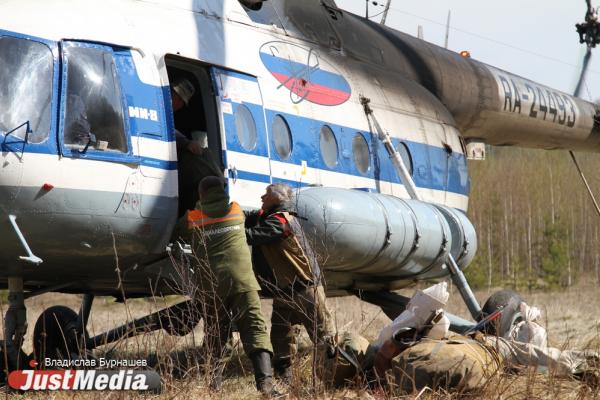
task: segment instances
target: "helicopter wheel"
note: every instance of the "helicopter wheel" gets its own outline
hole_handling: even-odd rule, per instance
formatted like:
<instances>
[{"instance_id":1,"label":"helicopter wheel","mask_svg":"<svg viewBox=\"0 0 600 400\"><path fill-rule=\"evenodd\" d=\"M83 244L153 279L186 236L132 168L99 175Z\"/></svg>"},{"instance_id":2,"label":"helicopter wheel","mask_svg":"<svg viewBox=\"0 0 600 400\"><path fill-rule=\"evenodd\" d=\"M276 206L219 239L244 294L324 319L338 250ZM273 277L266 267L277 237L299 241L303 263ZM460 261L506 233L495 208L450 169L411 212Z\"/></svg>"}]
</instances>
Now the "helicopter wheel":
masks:
<instances>
[{"instance_id":1,"label":"helicopter wheel","mask_svg":"<svg viewBox=\"0 0 600 400\"><path fill-rule=\"evenodd\" d=\"M501 290L491 295L483 306L482 311L485 316L489 315L499 309L504 309L499 319L489 325L485 332L489 334L504 337L509 333L512 327L523 320L523 317L520 311L519 305L523 300L520 295L513 291L509 290Z\"/></svg>"},{"instance_id":2,"label":"helicopter wheel","mask_svg":"<svg viewBox=\"0 0 600 400\"><path fill-rule=\"evenodd\" d=\"M81 327L77 326L78 314L70 308L63 306L54 306L45 310L40 316L36 322L33 335L33 342L34 354L38 360L43 360L47 358L58 360L78 358L80 354L80 347L82 349L88 334L86 329L82 334Z\"/></svg>"},{"instance_id":3,"label":"helicopter wheel","mask_svg":"<svg viewBox=\"0 0 600 400\"><path fill-rule=\"evenodd\" d=\"M8 374L13 371L18 370L26 369L30 369L31 367L29 363L32 358L25 353L22 348L18 350L18 355L16 355L16 360L8 357L4 341L0 340L0 387L6 385L7 383Z\"/></svg>"}]
</instances>

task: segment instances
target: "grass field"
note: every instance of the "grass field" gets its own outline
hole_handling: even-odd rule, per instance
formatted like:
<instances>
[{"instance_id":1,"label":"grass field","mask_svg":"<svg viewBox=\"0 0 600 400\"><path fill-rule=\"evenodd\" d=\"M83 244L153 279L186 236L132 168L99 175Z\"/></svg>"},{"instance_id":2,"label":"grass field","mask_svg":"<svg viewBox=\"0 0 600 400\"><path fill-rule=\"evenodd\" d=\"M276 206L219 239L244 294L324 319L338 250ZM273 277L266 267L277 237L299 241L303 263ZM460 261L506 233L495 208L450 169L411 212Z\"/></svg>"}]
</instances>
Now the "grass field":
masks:
<instances>
[{"instance_id":1,"label":"grass field","mask_svg":"<svg viewBox=\"0 0 600 400\"><path fill-rule=\"evenodd\" d=\"M161 331L147 334L119 342L98 350L98 355L118 359L158 359L165 390L159 395L137 395L133 397L175 399L218 398L244 399L261 397L254 391L252 374L247 360L240 356L231 361L223 392L211 394L207 388L207 376L198 369L196 356L202 340L202 323L192 333L184 337L170 336ZM547 293L542 292L522 293L525 301L542 309L542 324L547 328L550 345L561 348L586 349L600 350L600 286L590 280L564 291ZM469 398L502 399L585 399L600 398L599 394L577 381L528 372L517 375L503 374L492 379L484 391ZM371 340L377 337L379 330L390 321L378 308L351 297L329 299L328 303L335 319L338 331L356 331ZM90 335L97 334L127 321L164 307L165 299L151 301L140 299L128 301L126 305L104 298L100 298L95 301L89 326ZM290 390L290 398L324 398L347 399L390 398L403 397L396 393L382 390L367 391L359 387L329 391L318 384L314 385L310 377L310 362L307 357L298 361L294 383ZM47 294L27 301L29 328L25 351L31 352L31 336L36 318L44 308L59 304L78 309L80 300L78 296L57 294ZM108 398L131 398L133 393L113 392L55 392L21 395L7 392L6 397L25 398L72 398L101 399ZM467 318L468 313L457 292L452 291L448 311ZM460 396L450 393L426 391L422 393L406 395L402 398L454 399ZM475 294L482 304L491 293L481 291ZM263 311L270 317L270 302L265 300L263 304ZM185 360L174 364L175 355L186 355ZM410 289L403 294L409 295L413 293Z\"/></svg>"}]
</instances>

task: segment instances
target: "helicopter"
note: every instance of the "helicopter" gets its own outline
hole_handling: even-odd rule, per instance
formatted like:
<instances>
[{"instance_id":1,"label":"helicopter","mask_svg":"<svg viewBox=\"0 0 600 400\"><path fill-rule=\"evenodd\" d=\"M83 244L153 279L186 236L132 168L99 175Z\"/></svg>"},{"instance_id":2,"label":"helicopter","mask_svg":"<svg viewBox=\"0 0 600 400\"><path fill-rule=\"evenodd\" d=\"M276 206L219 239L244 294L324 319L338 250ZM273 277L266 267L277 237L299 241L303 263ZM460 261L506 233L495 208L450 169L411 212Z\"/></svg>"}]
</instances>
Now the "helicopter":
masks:
<instances>
[{"instance_id":1,"label":"helicopter","mask_svg":"<svg viewBox=\"0 0 600 400\"><path fill-rule=\"evenodd\" d=\"M49 292L84 294L79 312L56 304L37 319L34 335L34 353L57 354L57 346L75 354L81 346L90 349L157 328L176 334L189 333L200 320L169 317L187 312L189 300L90 338L86 331L94 296L113 296L118 299L175 294L182 278L172 260L171 234L187 195L178 181L180 151L176 147L175 128L190 136L199 132L227 182L228 195L247 209L257 208L266 184L282 181L297 189L297 207L305 226L328 256L323 266L329 295L356 295L379 306L393 319L409 300L393 292L419 281L452 277L476 322L513 294L493 295L481 309L462 274L477 250L477 231L466 215L470 186L467 164L470 145L480 143L542 148L599 151L600 106L485 64L340 9L333 0L194 0L111 0L100 3L71 0L0 2L0 59L1 209L0 287L8 289L9 306L5 316L4 345L9 370L21 368L29 357L21 350L27 326L25 299ZM173 84L182 78L191 82L195 90L183 113L174 112L171 95ZM596 44L593 14L589 14L581 31L583 42ZM452 328L458 331L470 329L476 324L451 315ZM506 313L512 324L518 315Z\"/></svg>"}]
</instances>

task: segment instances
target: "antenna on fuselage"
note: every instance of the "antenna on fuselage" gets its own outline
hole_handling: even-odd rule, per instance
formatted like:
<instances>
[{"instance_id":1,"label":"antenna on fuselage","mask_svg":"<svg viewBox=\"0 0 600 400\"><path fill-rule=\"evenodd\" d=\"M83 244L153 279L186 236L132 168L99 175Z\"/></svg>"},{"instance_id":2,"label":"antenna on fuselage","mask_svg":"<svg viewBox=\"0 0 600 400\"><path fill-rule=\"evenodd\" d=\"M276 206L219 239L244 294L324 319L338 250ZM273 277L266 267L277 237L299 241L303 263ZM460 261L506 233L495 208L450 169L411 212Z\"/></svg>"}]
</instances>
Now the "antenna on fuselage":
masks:
<instances>
[{"instance_id":1,"label":"antenna on fuselage","mask_svg":"<svg viewBox=\"0 0 600 400\"><path fill-rule=\"evenodd\" d=\"M387 16L391 3L392 0L387 0L387 2L385 6L380 24L383 25L385 25L386 20Z\"/></svg>"},{"instance_id":2,"label":"antenna on fuselage","mask_svg":"<svg viewBox=\"0 0 600 400\"><path fill-rule=\"evenodd\" d=\"M450 24L451 14L451 10L449 10L448 13L446 25L445 42L444 48L447 49L448 47L449 36Z\"/></svg>"}]
</instances>

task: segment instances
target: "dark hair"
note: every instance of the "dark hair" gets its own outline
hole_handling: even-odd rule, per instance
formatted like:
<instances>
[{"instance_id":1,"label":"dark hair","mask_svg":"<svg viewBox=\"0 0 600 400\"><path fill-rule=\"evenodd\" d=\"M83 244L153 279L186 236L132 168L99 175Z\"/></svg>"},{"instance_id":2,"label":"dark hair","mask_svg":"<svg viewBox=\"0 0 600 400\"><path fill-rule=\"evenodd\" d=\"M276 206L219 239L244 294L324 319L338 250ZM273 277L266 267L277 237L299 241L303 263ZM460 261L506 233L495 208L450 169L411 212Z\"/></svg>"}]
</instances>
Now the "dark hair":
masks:
<instances>
[{"instance_id":1,"label":"dark hair","mask_svg":"<svg viewBox=\"0 0 600 400\"><path fill-rule=\"evenodd\" d=\"M225 182L222 178L214 176L207 176L201 180L198 186L198 191L201 198L211 189L215 187L219 187L224 190L225 186Z\"/></svg>"}]
</instances>

